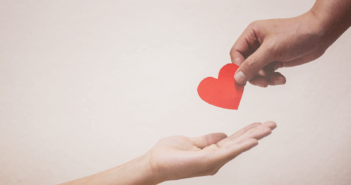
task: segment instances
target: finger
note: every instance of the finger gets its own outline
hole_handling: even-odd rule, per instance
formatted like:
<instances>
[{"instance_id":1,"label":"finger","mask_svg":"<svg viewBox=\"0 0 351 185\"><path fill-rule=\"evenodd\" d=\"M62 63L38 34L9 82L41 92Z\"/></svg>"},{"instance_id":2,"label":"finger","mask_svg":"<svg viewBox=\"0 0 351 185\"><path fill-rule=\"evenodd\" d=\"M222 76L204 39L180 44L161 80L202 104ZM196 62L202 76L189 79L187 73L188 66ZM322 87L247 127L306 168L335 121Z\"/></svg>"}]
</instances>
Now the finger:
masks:
<instances>
[{"instance_id":1,"label":"finger","mask_svg":"<svg viewBox=\"0 0 351 185\"><path fill-rule=\"evenodd\" d=\"M236 50L235 51L231 51L231 59L232 63L233 63L239 66L244 62L245 58L244 54Z\"/></svg>"},{"instance_id":2,"label":"finger","mask_svg":"<svg viewBox=\"0 0 351 185\"><path fill-rule=\"evenodd\" d=\"M272 73L269 77L269 83L267 84L272 85L282 85L286 83L286 80L285 76L284 76L278 72L276 72Z\"/></svg>"},{"instance_id":3,"label":"finger","mask_svg":"<svg viewBox=\"0 0 351 185\"><path fill-rule=\"evenodd\" d=\"M258 71L257 75L264 76L262 77L267 77L275 71L274 66L276 65L277 61L273 61L275 62L271 62L265 66L264 67L264 68Z\"/></svg>"},{"instance_id":4,"label":"finger","mask_svg":"<svg viewBox=\"0 0 351 185\"><path fill-rule=\"evenodd\" d=\"M268 73L272 73L277 69L274 69L274 66L278 63L280 62L277 61L273 61L275 62L271 62L268 64L263 68L265 72L266 71Z\"/></svg>"},{"instance_id":5,"label":"finger","mask_svg":"<svg viewBox=\"0 0 351 185\"><path fill-rule=\"evenodd\" d=\"M240 66L244 61L246 57L252 54L259 46L260 45L255 33L255 32L249 25L249 28L248 26L237 40L233 46L230 52L231 59L232 63L236 64Z\"/></svg>"},{"instance_id":6,"label":"finger","mask_svg":"<svg viewBox=\"0 0 351 185\"><path fill-rule=\"evenodd\" d=\"M253 85L255 85L261 87L267 87L269 84L269 80L267 79L268 78L263 76L257 75L256 76L252 78L249 82Z\"/></svg>"},{"instance_id":7,"label":"finger","mask_svg":"<svg viewBox=\"0 0 351 185\"><path fill-rule=\"evenodd\" d=\"M218 146L222 146L227 142L229 142L234 139L240 136L249 130L253 128L258 126L259 125L263 123L256 122L254 123L253 123L249 125L248 125L236 132L230 136L224 139L217 143Z\"/></svg>"},{"instance_id":8,"label":"finger","mask_svg":"<svg viewBox=\"0 0 351 185\"><path fill-rule=\"evenodd\" d=\"M258 71L257 75L263 76L263 77L267 76L267 71L264 69L262 69Z\"/></svg>"},{"instance_id":9,"label":"finger","mask_svg":"<svg viewBox=\"0 0 351 185\"><path fill-rule=\"evenodd\" d=\"M210 145L215 144L227 137L228 136L224 133L213 133L202 136L190 138L190 139L197 147L202 149Z\"/></svg>"},{"instance_id":10,"label":"finger","mask_svg":"<svg viewBox=\"0 0 351 185\"><path fill-rule=\"evenodd\" d=\"M227 144L230 145L231 145L239 143L247 139L252 138L257 139L257 140L261 139L270 134L272 130L276 128L276 123L271 121L270 121L262 124L249 130L243 134L239 137L232 140L233 141Z\"/></svg>"},{"instance_id":11,"label":"finger","mask_svg":"<svg viewBox=\"0 0 351 185\"><path fill-rule=\"evenodd\" d=\"M267 135L275 128L276 128L276 124L274 122L268 121L270 122L266 122L263 124L257 123L250 125L241 130L235 134L238 137L233 137L231 136L223 140L232 140L229 142L225 143L225 145L220 148L220 149L213 153L213 157L212 155L211 160L212 163L216 163L221 166L223 165L237 156L246 151L250 149L258 144L258 139L260 139ZM245 130L250 127L249 126L253 126L250 130ZM261 129L263 128L268 128L266 129ZM241 132L244 131L244 133Z\"/></svg>"},{"instance_id":12,"label":"finger","mask_svg":"<svg viewBox=\"0 0 351 185\"><path fill-rule=\"evenodd\" d=\"M271 52L269 52L268 47L263 43L259 48L242 63L236 73L234 77L236 82L240 84L244 84L251 79L264 67L273 60L273 58Z\"/></svg>"},{"instance_id":13,"label":"finger","mask_svg":"<svg viewBox=\"0 0 351 185\"><path fill-rule=\"evenodd\" d=\"M264 123L262 124L268 127L272 130L274 130L277 126L277 124L273 121L267 121Z\"/></svg>"}]
</instances>

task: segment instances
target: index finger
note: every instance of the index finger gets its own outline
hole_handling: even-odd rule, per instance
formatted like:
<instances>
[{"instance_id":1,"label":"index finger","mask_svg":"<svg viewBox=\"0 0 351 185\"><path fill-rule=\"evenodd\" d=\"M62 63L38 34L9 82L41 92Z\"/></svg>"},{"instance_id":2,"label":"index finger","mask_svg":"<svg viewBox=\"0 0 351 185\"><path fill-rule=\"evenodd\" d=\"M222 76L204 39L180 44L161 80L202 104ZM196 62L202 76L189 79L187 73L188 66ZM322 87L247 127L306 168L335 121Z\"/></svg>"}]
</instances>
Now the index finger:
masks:
<instances>
[{"instance_id":1,"label":"index finger","mask_svg":"<svg viewBox=\"0 0 351 185\"><path fill-rule=\"evenodd\" d=\"M231 49L230 54L232 63L236 64L239 66L243 63L245 59L255 51L260 45L260 44L256 36L255 30L250 27L252 26L248 26L236 41Z\"/></svg>"}]
</instances>

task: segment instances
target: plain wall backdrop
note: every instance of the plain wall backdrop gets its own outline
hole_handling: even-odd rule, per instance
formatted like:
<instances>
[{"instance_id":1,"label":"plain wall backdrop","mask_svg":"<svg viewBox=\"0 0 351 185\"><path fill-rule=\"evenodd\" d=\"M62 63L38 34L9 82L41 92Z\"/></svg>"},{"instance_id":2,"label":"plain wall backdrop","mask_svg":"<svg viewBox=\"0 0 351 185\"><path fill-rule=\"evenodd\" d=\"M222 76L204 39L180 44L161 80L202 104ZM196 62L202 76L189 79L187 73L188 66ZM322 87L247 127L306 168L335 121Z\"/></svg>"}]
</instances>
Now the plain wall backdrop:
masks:
<instances>
[{"instance_id":1,"label":"plain wall backdrop","mask_svg":"<svg viewBox=\"0 0 351 185\"><path fill-rule=\"evenodd\" d=\"M201 80L208 76L217 77L220 67L230 62L229 51L236 40L250 22L261 19L284 18L297 16L309 10L315 0L245 0L175 0L171 1L157 0L124 0L58 1L38 0L34 1L0 0L0 184L36 185L61 183L102 171L124 163L145 153L161 138L174 135L198 136L214 132L224 132L228 135L253 122L275 121L279 126L270 136L260 141L259 145L225 165L215 176L195 178L166 182L162 184L203 185L256 185L260 184L285 185L346 185L351 183L351 94L351 60L351 29L344 33L327 51L324 56L311 63L293 68L279 69L287 78L287 85L265 88L247 85L238 111L226 110L212 106L202 101L197 94L197 87Z\"/></svg>"}]
</instances>

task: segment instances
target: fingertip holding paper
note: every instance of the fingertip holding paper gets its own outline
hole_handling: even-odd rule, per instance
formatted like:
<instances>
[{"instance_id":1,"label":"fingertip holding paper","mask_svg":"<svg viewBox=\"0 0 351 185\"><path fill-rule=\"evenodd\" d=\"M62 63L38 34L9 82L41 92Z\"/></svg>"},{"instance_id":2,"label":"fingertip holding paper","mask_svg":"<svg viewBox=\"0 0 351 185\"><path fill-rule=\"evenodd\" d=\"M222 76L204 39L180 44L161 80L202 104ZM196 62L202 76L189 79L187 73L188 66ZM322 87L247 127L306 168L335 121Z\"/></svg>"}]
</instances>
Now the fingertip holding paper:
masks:
<instances>
[{"instance_id":1,"label":"fingertip holding paper","mask_svg":"<svg viewBox=\"0 0 351 185\"><path fill-rule=\"evenodd\" d=\"M239 66L229 63L222 67L218 75L218 79L212 77L208 77L202 80L199 85L197 89L199 95L201 99L210 104L219 107L227 109L237 110L239 106L242 95L243 94L244 86L239 85L235 82L234 75Z\"/></svg>"}]
</instances>

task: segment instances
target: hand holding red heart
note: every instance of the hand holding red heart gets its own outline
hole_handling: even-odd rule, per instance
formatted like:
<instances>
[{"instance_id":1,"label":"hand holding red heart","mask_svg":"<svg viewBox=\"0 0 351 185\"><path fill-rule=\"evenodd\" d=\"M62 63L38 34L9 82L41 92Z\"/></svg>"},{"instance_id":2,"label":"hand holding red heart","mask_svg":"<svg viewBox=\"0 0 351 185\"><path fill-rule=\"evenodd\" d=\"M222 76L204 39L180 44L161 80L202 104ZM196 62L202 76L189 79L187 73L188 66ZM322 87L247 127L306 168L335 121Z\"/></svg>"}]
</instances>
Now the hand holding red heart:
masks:
<instances>
[{"instance_id":1,"label":"hand holding red heart","mask_svg":"<svg viewBox=\"0 0 351 185\"><path fill-rule=\"evenodd\" d=\"M323 1L313 7L309 12L294 18L264 20L256 21L250 24L237 40L233 46L230 53L232 63L239 65L239 69L235 76L236 83L245 84L248 80L251 84L266 88L269 85L281 85L286 83L286 78L278 72L275 72L278 68L295 66L310 62L322 56L326 50L351 24L351 11L343 13L346 8L351 5L351 1L348 1L348 6L336 1ZM334 11L331 16L322 17L325 12L330 12L327 7L333 7L339 11ZM335 4L332 6L327 4Z\"/></svg>"}]
</instances>

